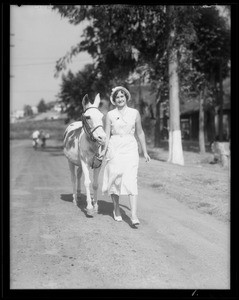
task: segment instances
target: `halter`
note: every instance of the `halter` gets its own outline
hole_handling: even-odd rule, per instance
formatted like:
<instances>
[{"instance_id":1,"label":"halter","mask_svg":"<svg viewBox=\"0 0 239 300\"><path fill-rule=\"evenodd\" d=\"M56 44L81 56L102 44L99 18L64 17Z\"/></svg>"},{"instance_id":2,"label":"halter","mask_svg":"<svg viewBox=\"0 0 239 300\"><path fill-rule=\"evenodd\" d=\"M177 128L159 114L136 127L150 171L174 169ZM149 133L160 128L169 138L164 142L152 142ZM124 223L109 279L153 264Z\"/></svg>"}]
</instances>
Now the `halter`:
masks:
<instances>
[{"instance_id":1,"label":"halter","mask_svg":"<svg viewBox=\"0 0 239 300\"><path fill-rule=\"evenodd\" d=\"M83 127L85 132L90 138L93 142L99 142L94 138L93 133L97 128L102 127L103 129L103 126L101 125L96 126L92 131L87 121L87 119L84 115L85 112L90 109L94 108L98 110L98 108L96 107L90 107L88 108L83 112L82 117Z\"/></svg>"},{"instance_id":2,"label":"halter","mask_svg":"<svg viewBox=\"0 0 239 300\"><path fill-rule=\"evenodd\" d=\"M103 126L101 125L96 126L92 131L87 121L87 119L84 115L85 112L89 109L94 108L98 110L98 108L94 107L89 107L83 112L82 116L83 128L85 132L89 137L91 141L96 142L99 144L98 149L100 148L100 145L98 141L94 138L93 133L97 128L102 127L103 129ZM102 162L102 158L100 158L98 153L95 153L93 157L91 168L93 169L95 168L99 168L101 166Z\"/></svg>"}]
</instances>

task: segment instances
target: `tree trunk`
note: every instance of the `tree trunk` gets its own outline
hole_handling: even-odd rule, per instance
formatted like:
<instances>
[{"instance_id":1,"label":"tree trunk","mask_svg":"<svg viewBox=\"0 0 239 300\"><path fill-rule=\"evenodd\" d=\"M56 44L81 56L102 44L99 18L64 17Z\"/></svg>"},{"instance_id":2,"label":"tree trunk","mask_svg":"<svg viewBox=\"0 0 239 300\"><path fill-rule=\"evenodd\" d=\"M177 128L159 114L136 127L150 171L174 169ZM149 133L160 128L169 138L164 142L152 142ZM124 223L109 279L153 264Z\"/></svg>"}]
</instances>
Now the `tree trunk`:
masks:
<instances>
[{"instance_id":1,"label":"tree trunk","mask_svg":"<svg viewBox=\"0 0 239 300\"><path fill-rule=\"evenodd\" d=\"M199 145L200 153L204 154L205 152L205 144L204 127L205 122L204 113L204 99L206 95L206 88L205 88L203 93L201 90L200 94L199 105Z\"/></svg>"},{"instance_id":2,"label":"tree trunk","mask_svg":"<svg viewBox=\"0 0 239 300\"><path fill-rule=\"evenodd\" d=\"M184 165L184 159L183 155L181 134L180 125L180 121L179 98L179 91L178 68L178 63L177 50L174 46L172 42L175 36L176 32L174 27L172 26L170 30L169 37L169 59L168 63L169 69L169 116L170 121L169 132L169 154L168 161L175 164ZM174 9L174 6L168 6L168 15L169 21L171 18L171 14Z\"/></svg>"},{"instance_id":3,"label":"tree trunk","mask_svg":"<svg viewBox=\"0 0 239 300\"><path fill-rule=\"evenodd\" d=\"M160 133L161 135L160 128L160 103L159 100L156 104L156 119L155 128L154 141L154 145L155 147L159 147L160 145Z\"/></svg>"},{"instance_id":4,"label":"tree trunk","mask_svg":"<svg viewBox=\"0 0 239 300\"><path fill-rule=\"evenodd\" d=\"M208 114L207 119L208 117L207 124L207 128L208 140L207 140L209 143L215 140L216 135L215 124L215 109L213 106L209 108Z\"/></svg>"},{"instance_id":5,"label":"tree trunk","mask_svg":"<svg viewBox=\"0 0 239 300\"><path fill-rule=\"evenodd\" d=\"M178 68L177 55L177 50L172 48L170 52L169 65L169 109L170 115L169 138L169 156L168 161L177 164L184 165L184 161L182 147L182 143L180 125L179 97L179 86L177 68Z\"/></svg>"},{"instance_id":6,"label":"tree trunk","mask_svg":"<svg viewBox=\"0 0 239 300\"><path fill-rule=\"evenodd\" d=\"M219 74L219 141L223 142L223 89L222 74L222 70L220 65Z\"/></svg>"},{"instance_id":7,"label":"tree trunk","mask_svg":"<svg viewBox=\"0 0 239 300\"><path fill-rule=\"evenodd\" d=\"M142 93L141 82L141 78L139 78L138 81L138 105L137 109L139 110L141 115L145 114L144 113L143 109L141 108L143 107L142 104Z\"/></svg>"}]
</instances>

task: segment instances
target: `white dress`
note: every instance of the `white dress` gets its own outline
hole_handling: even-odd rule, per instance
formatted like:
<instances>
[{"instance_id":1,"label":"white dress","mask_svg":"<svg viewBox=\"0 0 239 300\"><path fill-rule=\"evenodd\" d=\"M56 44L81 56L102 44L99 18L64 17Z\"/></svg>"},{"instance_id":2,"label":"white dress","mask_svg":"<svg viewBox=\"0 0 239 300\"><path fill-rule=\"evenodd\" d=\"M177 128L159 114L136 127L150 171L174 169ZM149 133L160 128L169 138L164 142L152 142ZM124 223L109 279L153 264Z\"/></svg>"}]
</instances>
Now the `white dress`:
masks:
<instances>
[{"instance_id":1,"label":"white dress","mask_svg":"<svg viewBox=\"0 0 239 300\"><path fill-rule=\"evenodd\" d=\"M138 195L137 180L137 176L139 160L138 144L134 135L135 131L135 125L137 113L137 110L126 106L123 116L117 108L108 112L111 125L111 134L106 155L106 165L104 170L103 179L102 192L104 193L122 195Z\"/></svg>"}]
</instances>

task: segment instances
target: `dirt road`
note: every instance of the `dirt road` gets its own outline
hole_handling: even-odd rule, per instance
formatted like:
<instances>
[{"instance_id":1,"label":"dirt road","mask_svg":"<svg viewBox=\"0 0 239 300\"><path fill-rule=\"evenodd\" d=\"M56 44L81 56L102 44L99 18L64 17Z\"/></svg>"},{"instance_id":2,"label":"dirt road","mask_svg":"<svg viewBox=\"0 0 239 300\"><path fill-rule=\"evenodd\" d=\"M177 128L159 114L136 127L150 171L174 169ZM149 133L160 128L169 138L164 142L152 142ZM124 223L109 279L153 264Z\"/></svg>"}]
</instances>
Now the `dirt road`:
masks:
<instances>
[{"instance_id":1,"label":"dirt road","mask_svg":"<svg viewBox=\"0 0 239 300\"><path fill-rule=\"evenodd\" d=\"M144 160L140 158L139 187L140 193L139 197L138 214L141 224L137 230L130 227L130 213L127 198L121 198L121 209L123 222L119 223L114 221L112 217L112 204L109 198L99 193L99 214L92 218L87 218L84 211L85 203L85 195L81 199L78 208L72 202L70 175L67 162L63 155L60 142L54 141L48 141L48 147L43 151L33 151L30 141L18 140L11 142L10 157L10 273L11 289L40 289L123 288L186 289L230 289L230 256L229 241L230 237L229 224L207 214L203 214L189 208L163 189L156 191L153 187L149 187L144 179L150 174L150 166L145 164ZM151 160L152 169L164 170L165 175L167 166L164 162ZM169 177L172 170L168 170ZM172 191L174 187L172 182Z\"/></svg>"}]
</instances>

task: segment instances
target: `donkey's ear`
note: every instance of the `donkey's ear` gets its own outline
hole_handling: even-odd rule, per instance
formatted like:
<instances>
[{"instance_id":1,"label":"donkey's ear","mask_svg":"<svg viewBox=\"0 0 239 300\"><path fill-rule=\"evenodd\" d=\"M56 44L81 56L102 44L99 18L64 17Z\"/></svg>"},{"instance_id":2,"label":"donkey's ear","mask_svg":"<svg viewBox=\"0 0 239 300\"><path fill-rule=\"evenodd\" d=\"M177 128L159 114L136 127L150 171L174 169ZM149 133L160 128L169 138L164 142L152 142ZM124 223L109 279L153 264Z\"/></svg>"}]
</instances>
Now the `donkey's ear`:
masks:
<instances>
[{"instance_id":1,"label":"donkey's ear","mask_svg":"<svg viewBox=\"0 0 239 300\"><path fill-rule=\"evenodd\" d=\"M83 108L85 109L85 108L90 101L89 100L88 94L87 94L83 97L82 104Z\"/></svg>"},{"instance_id":2,"label":"donkey's ear","mask_svg":"<svg viewBox=\"0 0 239 300\"><path fill-rule=\"evenodd\" d=\"M101 101L100 96L100 94L98 93L95 98L94 102L94 106L99 107L100 101Z\"/></svg>"}]
</instances>

